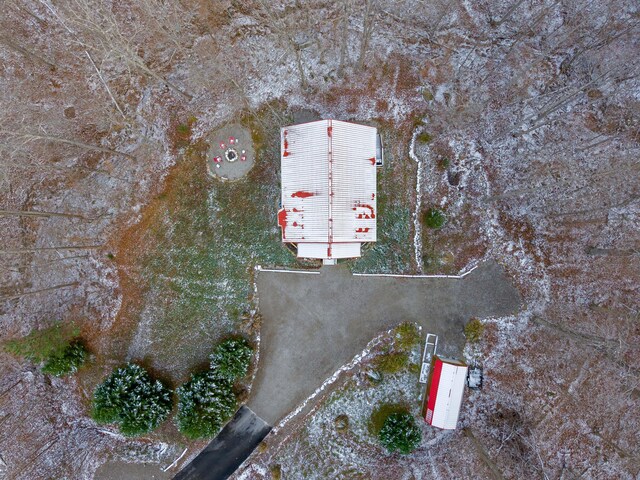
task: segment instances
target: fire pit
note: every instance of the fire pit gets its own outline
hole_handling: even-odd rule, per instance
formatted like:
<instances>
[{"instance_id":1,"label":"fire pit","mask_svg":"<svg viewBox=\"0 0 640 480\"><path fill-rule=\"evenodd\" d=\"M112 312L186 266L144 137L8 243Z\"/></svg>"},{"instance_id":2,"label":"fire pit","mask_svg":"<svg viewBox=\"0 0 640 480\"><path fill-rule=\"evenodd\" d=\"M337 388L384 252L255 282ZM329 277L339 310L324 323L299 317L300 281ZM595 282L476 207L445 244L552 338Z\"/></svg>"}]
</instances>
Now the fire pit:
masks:
<instances>
[{"instance_id":1,"label":"fire pit","mask_svg":"<svg viewBox=\"0 0 640 480\"><path fill-rule=\"evenodd\" d=\"M250 170L253 165L254 159L254 152L251 137L251 132L244 126L237 124L228 124L216 131L211 133L209 137L210 146L207 155L207 162L209 174L214 177L225 180L233 180L243 177Z\"/></svg>"},{"instance_id":2,"label":"fire pit","mask_svg":"<svg viewBox=\"0 0 640 480\"><path fill-rule=\"evenodd\" d=\"M230 162L234 162L238 159L238 155L235 149L231 148L228 148L225 152L225 159Z\"/></svg>"}]
</instances>

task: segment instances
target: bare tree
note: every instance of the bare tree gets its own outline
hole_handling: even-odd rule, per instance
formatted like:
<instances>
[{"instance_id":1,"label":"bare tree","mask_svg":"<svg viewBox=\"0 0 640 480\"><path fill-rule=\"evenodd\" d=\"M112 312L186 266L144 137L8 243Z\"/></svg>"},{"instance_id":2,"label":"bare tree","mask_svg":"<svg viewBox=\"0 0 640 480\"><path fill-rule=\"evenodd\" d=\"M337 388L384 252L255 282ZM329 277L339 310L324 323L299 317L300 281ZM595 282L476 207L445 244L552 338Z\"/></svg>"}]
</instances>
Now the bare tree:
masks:
<instances>
[{"instance_id":1,"label":"bare tree","mask_svg":"<svg viewBox=\"0 0 640 480\"><path fill-rule=\"evenodd\" d=\"M337 73L339 77L343 77L345 64L347 60L348 55L349 29L350 7L350 2L346 0L343 3L343 12L341 17L340 26L341 36L340 44L339 63Z\"/></svg>"},{"instance_id":2,"label":"bare tree","mask_svg":"<svg viewBox=\"0 0 640 480\"><path fill-rule=\"evenodd\" d=\"M34 60L47 66L52 69L59 68L55 63L36 53L30 49L20 45L14 41L9 39L4 35L0 35L0 44L4 45L10 49L15 51L19 53L27 58Z\"/></svg>"},{"instance_id":3,"label":"bare tree","mask_svg":"<svg viewBox=\"0 0 640 480\"><path fill-rule=\"evenodd\" d=\"M375 19L378 7L377 0L365 0L364 14L363 19L363 30L361 38L360 49L357 65L359 70L363 70L365 59L375 24Z\"/></svg>"},{"instance_id":4,"label":"bare tree","mask_svg":"<svg viewBox=\"0 0 640 480\"><path fill-rule=\"evenodd\" d=\"M107 148L89 144L52 135L30 132L13 131L5 129L0 129L0 134L16 138L24 142L41 141L45 141L70 145L78 147L83 149L123 156L130 159L136 159L133 155Z\"/></svg>"},{"instance_id":5,"label":"bare tree","mask_svg":"<svg viewBox=\"0 0 640 480\"><path fill-rule=\"evenodd\" d=\"M113 13L101 3L90 0L72 0L64 5L59 11L44 0L39 1L58 19L75 41L90 53L94 51L104 57L113 58L130 68L150 77L166 86L171 90L189 100L193 98L192 94L179 87L152 68L148 64L140 55L137 47L132 41L137 32L130 34L123 32L119 22Z\"/></svg>"},{"instance_id":6,"label":"bare tree","mask_svg":"<svg viewBox=\"0 0 640 480\"><path fill-rule=\"evenodd\" d=\"M296 67L300 81L301 87L306 90L308 87L308 83L304 66L302 60L302 52L312 43L304 32L298 25L298 29L294 29L285 23L286 20L272 11L272 7L268 5L262 0L259 0L267 21L270 27L274 30L279 41L282 42L287 49L294 54Z\"/></svg>"}]
</instances>

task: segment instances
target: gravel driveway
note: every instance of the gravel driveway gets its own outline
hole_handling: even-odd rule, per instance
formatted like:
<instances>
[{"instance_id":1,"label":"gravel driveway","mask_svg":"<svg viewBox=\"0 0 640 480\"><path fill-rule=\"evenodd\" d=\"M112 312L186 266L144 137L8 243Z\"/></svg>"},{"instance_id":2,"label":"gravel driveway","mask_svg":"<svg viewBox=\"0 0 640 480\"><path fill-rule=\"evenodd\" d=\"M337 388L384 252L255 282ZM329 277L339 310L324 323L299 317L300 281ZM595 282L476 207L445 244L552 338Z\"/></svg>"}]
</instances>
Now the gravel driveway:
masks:
<instances>
[{"instance_id":1,"label":"gravel driveway","mask_svg":"<svg viewBox=\"0 0 640 480\"><path fill-rule=\"evenodd\" d=\"M309 396L329 377L362 350L380 332L404 321L412 321L424 326L424 331L439 334L439 353L458 357L464 344L463 325L473 316L482 317L507 315L515 312L521 305L520 296L497 263L485 262L463 279L375 277L353 276L345 265L322 267L319 275L260 271L257 280L260 311L263 317L258 371L247 406L270 425L275 425Z\"/></svg>"}]
</instances>

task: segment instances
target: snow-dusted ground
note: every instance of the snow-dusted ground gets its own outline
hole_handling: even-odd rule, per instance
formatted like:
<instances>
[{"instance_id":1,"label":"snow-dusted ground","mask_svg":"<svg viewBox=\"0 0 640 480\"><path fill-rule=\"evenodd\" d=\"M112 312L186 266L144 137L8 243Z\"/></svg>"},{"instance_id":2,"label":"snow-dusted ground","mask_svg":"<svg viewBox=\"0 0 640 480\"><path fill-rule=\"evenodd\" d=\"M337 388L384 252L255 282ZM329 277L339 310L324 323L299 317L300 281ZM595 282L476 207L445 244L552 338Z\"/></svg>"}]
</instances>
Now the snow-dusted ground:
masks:
<instances>
[{"instance_id":1,"label":"snow-dusted ground","mask_svg":"<svg viewBox=\"0 0 640 480\"><path fill-rule=\"evenodd\" d=\"M502 262L518 283L527 302L526 310L512 317L484 320L488 328L480 348L487 375L485 391L469 395L461 425L469 427L503 475L510 478L630 478L637 477L638 411L638 295L640 227L638 200L638 5L630 0L513 2L494 0L451 2L380 1L365 19L367 2L286 1L276 6L259 2L103 2L84 0L75 3L17 0L6 7L0 25L12 38L0 34L0 203L1 210L70 213L80 217L26 217L14 213L0 216L5 251L0 253L0 334L3 339L22 335L60 319L79 321L91 345L100 346L114 325L126 292L120 289L116 264L108 257L126 226L134 224L180 154L173 140L176 125L195 115L194 138L203 138L215 126L275 98L289 106L315 109L323 116L364 121L375 119L398 134L396 165L412 165L397 172L414 171L409 155L411 132L429 132L433 141L411 150L421 162L421 177L398 178L413 209L437 205L446 211L450 223L438 233L412 226L414 270L452 274L489 255ZM117 438L86 418L88 393L76 379L52 380L2 353L0 384L0 470L9 478L91 477L97 466L112 454L137 462L154 457L168 466L184 449L156 437L135 441ZM351 444L333 443L336 457L368 479L377 471L438 478L484 476L485 463L471 439L460 432L438 438L418 455L402 458L379 456L363 435ZM316 444L333 435L320 418L311 420ZM359 63L363 27L374 22L361 69ZM366 389L340 404L356 410ZM297 456L315 455L305 442L297 442ZM269 469L262 465L246 478L259 477ZM283 471L296 462L283 455Z\"/></svg>"}]
</instances>

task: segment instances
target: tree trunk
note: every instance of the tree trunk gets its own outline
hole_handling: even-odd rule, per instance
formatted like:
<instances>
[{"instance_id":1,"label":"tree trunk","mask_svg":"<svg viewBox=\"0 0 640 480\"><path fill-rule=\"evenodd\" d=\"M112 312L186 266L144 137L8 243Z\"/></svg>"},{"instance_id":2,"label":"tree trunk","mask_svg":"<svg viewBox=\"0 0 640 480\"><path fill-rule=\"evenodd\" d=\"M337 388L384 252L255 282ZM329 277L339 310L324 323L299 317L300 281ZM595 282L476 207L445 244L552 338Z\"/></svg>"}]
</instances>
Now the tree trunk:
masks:
<instances>
[{"instance_id":1,"label":"tree trunk","mask_svg":"<svg viewBox=\"0 0 640 480\"><path fill-rule=\"evenodd\" d=\"M73 282L71 283L63 284L52 287L26 292L19 294L11 295L0 297L0 301L5 301L17 299L27 296L63 288L74 287L80 284L77 282Z\"/></svg>"},{"instance_id":2,"label":"tree trunk","mask_svg":"<svg viewBox=\"0 0 640 480\"><path fill-rule=\"evenodd\" d=\"M45 247L22 248L20 249L0 249L0 254L3 253L11 254L16 253L31 253L41 251L49 251L72 250L79 250L96 249L101 248L105 245L101 244L102 245L95 245L73 246Z\"/></svg>"},{"instance_id":3,"label":"tree trunk","mask_svg":"<svg viewBox=\"0 0 640 480\"><path fill-rule=\"evenodd\" d=\"M72 214L62 213L43 211L29 211L7 210L0 210L0 216L21 216L44 217L46 218L51 217L56 217L77 218L86 220L86 217L78 214Z\"/></svg>"},{"instance_id":4,"label":"tree trunk","mask_svg":"<svg viewBox=\"0 0 640 480\"><path fill-rule=\"evenodd\" d=\"M49 61L37 54L29 50L18 45L0 34L0 42L4 44L9 48L19 53L28 58L34 59L44 64L53 69L58 68L55 64Z\"/></svg>"},{"instance_id":5,"label":"tree trunk","mask_svg":"<svg viewBox=\"0 0 640 480\"><path fill-rule=\"evenodd\" d=\"M76 146L88 150L96 151L123 156L135 160L134 156L126 153L98 146L66 139L54 136L15 132L4 130L0 130L0 133L23 138L27 140L44 140Z\"/></svg>"},{"instance_id":6,"label":"tree trunk","mask_svg":"<svg viewBox=\"0 0 640 480\"><path fill-rule=\"evenodd\" d=\"M366 0L363 24L363 32L360 47L360 51L358 61L358 70L363 70L365 59L374 25L374 19L377 7L376 0Z\"/></svg>"},{"instance_id":7,"label":"tree trunk","mask_svg":"<svg viewBox=\"0 0 640 480\"><path fill-rule=\"evenodd\" d=\"M341 44L340 49L339 64L337 74L340 77L342 77L344 73L344 69L347 58L347 49L349 34L348 30L349 24L349 17L348 2L344 1L344 6L343 17L341 22Z\"/></svg>"}]
</instances>

